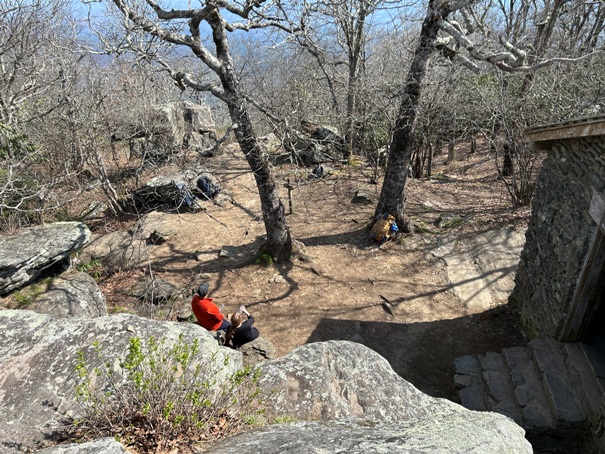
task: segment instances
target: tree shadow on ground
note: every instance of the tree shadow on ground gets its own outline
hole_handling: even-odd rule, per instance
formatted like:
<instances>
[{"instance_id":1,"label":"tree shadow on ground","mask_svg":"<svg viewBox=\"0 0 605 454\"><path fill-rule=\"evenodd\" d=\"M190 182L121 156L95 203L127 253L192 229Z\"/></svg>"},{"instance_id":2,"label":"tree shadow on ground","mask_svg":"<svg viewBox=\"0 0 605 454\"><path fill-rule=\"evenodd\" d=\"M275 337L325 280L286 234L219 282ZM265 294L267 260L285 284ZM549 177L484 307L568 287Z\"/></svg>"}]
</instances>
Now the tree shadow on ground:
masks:
<instances>
[{"instance_id":1,"label":"tree shadow on ground","mask_svg":"<svg viewBox=\"0 0 605 454\"><path fill-rule=\"evenodd\" d=\"M406 323L371 322L361 320L321 319L306 343L334 340L352 340L362 343L378 353L386 359L396 373L425 393L435 397L442 397L456 401L453 386L453 362L457 357L473 354L483 354L489 351L499 352L504 348L526 344L520 329L518 315L505 305L481 313L450 320L442 320L430 322Z\"/></svg>"}]
</instances>

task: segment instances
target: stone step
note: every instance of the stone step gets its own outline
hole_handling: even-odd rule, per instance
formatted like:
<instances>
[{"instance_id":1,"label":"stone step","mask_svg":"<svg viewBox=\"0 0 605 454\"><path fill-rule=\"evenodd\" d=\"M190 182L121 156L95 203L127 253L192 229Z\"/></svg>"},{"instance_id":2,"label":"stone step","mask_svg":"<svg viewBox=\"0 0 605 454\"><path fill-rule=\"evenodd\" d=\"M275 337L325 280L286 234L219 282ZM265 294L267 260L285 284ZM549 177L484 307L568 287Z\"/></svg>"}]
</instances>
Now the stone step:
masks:
<instances>
[{"instance_id":1,"label":"stone step","mask_svg":"<svg viewBox=\"0 0 605 454\"><path fill-rule=\"evenodd\" d=\"M534 340L526 347L514 347L503 350L501 354L496 353L458 358L455 364L455 380L461 405L471 409L493 411L506 415L526 429L526 436L534 447L535 452L562 453L601 453L593 434L602 430L594 426L591 433L590 421L604 420L600 418L593 419L594 415L605 414L605 406L601 404L603 400L605 377L605 361L593 363L588 358L596 353L580 344L565 344L550 340Z\"/></svg>"},{"instance_id":2,"label":"stone step","mask_svg":"<svg viewBox=\"0 0 605 454\"><path fill-rule=\"evenodd\" d=\"M484 411L488 410L487 402L488 398L483 379L481 365L476 355L467 355L455 359L454 364L454 386L458 393L460 403L466 408L473 410Z\"/></svg>"},{"instance_id":3,"label":"stone step","mask_svg":"<svg viewBox=\"0 0 605 454\"><path fill-rule=\"evenodd\" d=\"M534 339L529 343L528 348L539 371L547 395L550 401L556 426L561 429L565 429L569 427L576 427L580 424L587 422L588 416L574 390L574 380L567 366L564 345L555 341L540 339Z\"/></svg>"},{"instance_id":4,"label":"stone step","mask_svg":"<svg viewBox=\"0 0 605 454\"><path fill-rule=\"evenodd\" d=\"M528 431L543 431L553 427L554 423L549 400L545 392L537 370L535 365L526 347L514 347L503 350L503 356L511 372L511 379L514 390L514 394L520 409L523 418L523 422L522 426Z\"/></svg>"},{"instance_id":5,"label":"stone step","mask_svg":"<svg viewBox=\"0 0 605 454\"><path fill-rule=\"evenodd\" d=\"M483 376L488 393L488 404L491 408L491 410L505 415L511 418L519 425L523 425L523 420L520 409L515 399L514 390L511 380L510 371L502 355L494 352L489 352L484 355L479 355L479 359L483 372Z\"/></svg>"}]
</instances>

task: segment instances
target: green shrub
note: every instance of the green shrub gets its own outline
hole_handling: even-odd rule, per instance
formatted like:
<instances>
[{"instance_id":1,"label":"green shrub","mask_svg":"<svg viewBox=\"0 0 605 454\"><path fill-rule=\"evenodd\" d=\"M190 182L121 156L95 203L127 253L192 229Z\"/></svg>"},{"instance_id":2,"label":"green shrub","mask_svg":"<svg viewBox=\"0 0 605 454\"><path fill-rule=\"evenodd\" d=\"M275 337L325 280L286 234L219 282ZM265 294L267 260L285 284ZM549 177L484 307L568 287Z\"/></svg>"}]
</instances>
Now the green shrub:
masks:
<instances>
[{"instance_id":1,"label":"green shrub","mask_svg":"<svg viewBox=\"0 0 605 454\"><path fill-rule=\"evenodd\" d=\"M257 422L261 413L257 383L259 376L258 368L253 372L249 369L240 370L229 376L225 373L229 357L222 358L215 354L202 357L198 340L188 345L182 336L172 345L152 337L146 344L138 337L131 337L127 352L114 363L104 356L98 343L93 344L94 355L101 366L91 367L83 351L78 352L76 396L80 412L67 427L68 437L73 440L83 441L110 436L142 452L162 452L197 443L208 443L236 433L252 422Z\"/></svg>"},{"instance_id":2,"label":"green shrub","mask_svg":"<svg viewBox=\"0 0 605 454\"><path fill-rule=\"evenodd\" d=\"M261 253L256 259L256 264L259 264L268 267L272 266L274 262L273 258L270 254L266 253Z\"/></svg>"},{"instance_id":3,"label":"green shrub","mask_svg":"<svg viewBox=\"0 0 605 454\"><path fill-rule=\"evenodd\" d=\"M102 275L102 264L98 261L94 259L87 263L82 263L77 266L76 269L81 272L85 272L95 279L99 279Z\"/></svg>"}]
</instances>

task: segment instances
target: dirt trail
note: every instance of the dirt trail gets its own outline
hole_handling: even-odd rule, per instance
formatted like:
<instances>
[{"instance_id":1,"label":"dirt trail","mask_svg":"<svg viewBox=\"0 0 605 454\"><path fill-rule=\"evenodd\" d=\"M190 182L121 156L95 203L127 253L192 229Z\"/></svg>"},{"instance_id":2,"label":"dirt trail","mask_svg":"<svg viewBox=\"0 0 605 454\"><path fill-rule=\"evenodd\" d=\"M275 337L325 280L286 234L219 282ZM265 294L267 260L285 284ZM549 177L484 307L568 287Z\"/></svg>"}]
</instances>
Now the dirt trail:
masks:
<instances>
[{"instance_id":1,"label":"dirt trail","mask_svg":"<svg viewBox=\"0 0 605 454\"><path fill-rule=\"evenodd\" d=\"M204 164L217 175L225 189L232 194L235 204L222 208L207 204L207 212L177 215L180 233L155 250L154 276L191 288L206 274L211 286L211 295L228 314L243 303L254 316L261 334L273 343L281 356L304 343L336 339L362 342L385 357L397 373L430 395L452 398L452 361L460 355L493 351L522 343L515 317L504 304L506 299L496 299L488 310L474 312L455 295L445 269L445 262L431 253L438 245L439 238L447 233L462 239L499 228L523 229L527 218L528 210L510 211L506 193L494 175L493 163L477 156L454 165L438 164L434 173L447 172L447 176L429 180L411 180L408 189L408 206L414 219L426 232L406 236L401 243L390 242L379 248L369 238L365 225L373 214L373 205L351 204L354 191L360 187L377 198L379 187L371 184L372 170L361 166L326 166L327 174L323 179L308 179L308 169L277 168L278 181L283 182L289 177L294 183L293 197L295 213L287 217L293 236L305 244L312 261L267 267L249 262L264 233L254 180L240 152L228 149L223 155L206 160ZM100 283L110 306L134 306L136 302L124 295L138 273L118 273ZM439 216L457 219L455 228L448 230L432 225ZM219 252L224 245L234 246L240 255L235 258L219 258ZM281 187L283 200L287 203L287 190ZM201 261L194 258L196 251Z\"/></svg>"}]
</instances>

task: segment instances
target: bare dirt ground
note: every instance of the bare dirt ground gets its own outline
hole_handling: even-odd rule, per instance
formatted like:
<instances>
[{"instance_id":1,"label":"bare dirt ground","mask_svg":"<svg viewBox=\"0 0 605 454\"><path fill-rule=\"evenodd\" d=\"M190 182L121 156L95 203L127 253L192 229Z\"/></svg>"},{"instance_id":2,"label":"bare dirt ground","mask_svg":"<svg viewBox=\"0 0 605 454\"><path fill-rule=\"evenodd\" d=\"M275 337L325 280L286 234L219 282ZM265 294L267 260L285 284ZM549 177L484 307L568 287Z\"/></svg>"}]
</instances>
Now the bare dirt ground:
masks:
<instances>
[{"instance_id":1,"label":"bare dirt ground","mask_svg":"<svg viewBox=\"0 0 605 454\"><path fill-rule=\"evenodd\" d=\"M219 207L208 203L204 212L175 214L179 233L160 246L156 246L151 272L157 277L181 286L189 301L190 290L206 279L211 285L211 295L227 315L243 303L254 316L261 335L271 341L282 355L305 343L330 340L351 340L361 342L386 358L398 374L428 394L453 399L452 362L457 356L492 351L523 343L515 314L501 300L486 312L472 313L452 292L441 262L430 255L440 235L451 233L462 237L503 227L522 229L527 221L529 209L512 210L506 189L497 178L493 158L481 152L448 165L443 157L438 157L431 179L409 180L407 204L412 219L421 227L422 233L408 234L398 241L379 246L369 238L366 226L373 213L374 204L351 204L355 189L362 189L377 199L380 187L371 183L374 171L368 165L326 166L326 176L321 179L308 179L310 169L282 167L276 169L278 182L293 181L294 213L287 217L293 237L303 242L313 261L266 266L254 262L254 255L264 233L255 183L241 152L229 147L222 155L203 161L233 197L235 204ZM107 297L110 310L140 312L139 302L128 295L128 289L148 271L120 272L98 282ZM238 254L233 258L218 257L222 246L233 246ZM455 220L450 228L437 227L433 224L441 215ZM385 298L394 304L390 314L385 308ZM287 205L287 190L280 187L283 202Z\"/></svg>"}]
</instances>

